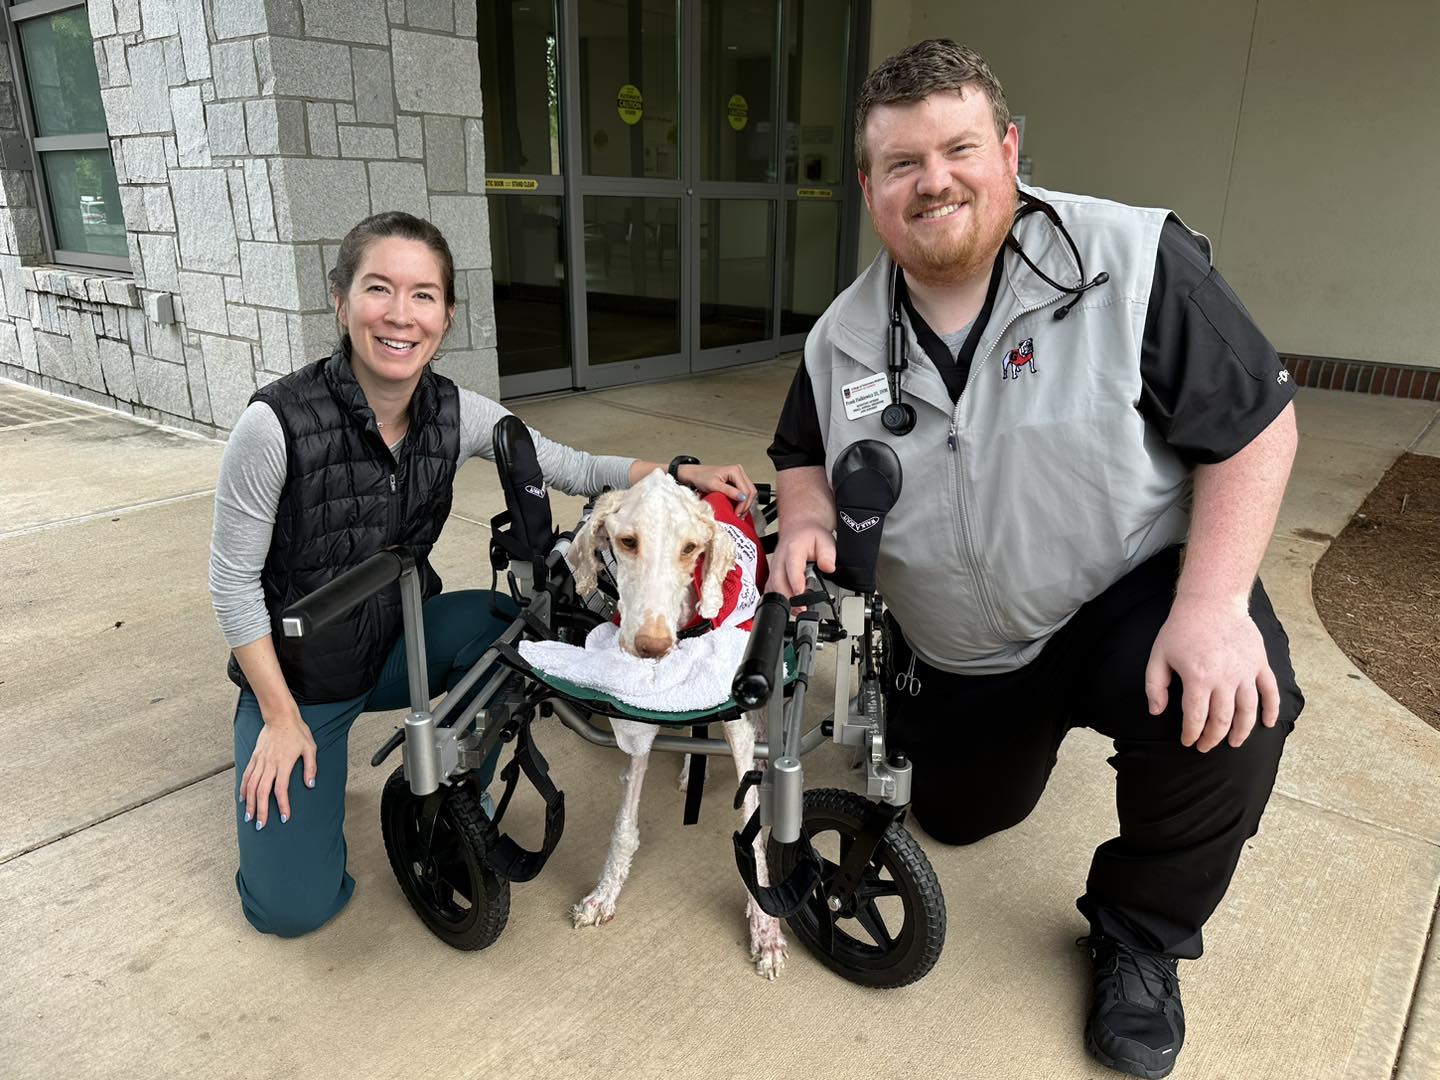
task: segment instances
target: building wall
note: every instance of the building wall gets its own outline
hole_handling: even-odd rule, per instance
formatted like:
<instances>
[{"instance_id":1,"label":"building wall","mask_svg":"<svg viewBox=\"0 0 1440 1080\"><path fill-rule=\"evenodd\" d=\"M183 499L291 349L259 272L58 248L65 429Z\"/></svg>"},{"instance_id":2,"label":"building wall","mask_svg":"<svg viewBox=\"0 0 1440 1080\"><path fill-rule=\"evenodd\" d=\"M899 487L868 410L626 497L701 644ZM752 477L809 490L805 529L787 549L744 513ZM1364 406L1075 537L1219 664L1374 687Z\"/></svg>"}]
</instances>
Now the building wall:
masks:
<instances>
[{"instance_id":1,"label":"building wall","mask_svg":"<svg viewBox=\"0 0 1440 1080\"><path fill-rule=\"evenodd\" d=\"M0 317L0 375L199 431L222 432L233 425L255 388L331 350L338 336L325 282L345 231L370 213L397 208L431 219L445 232L456 258L458 307L436 367L459 383L492 395L498 391L474 0L90 0L88 11L127 230L133 279L43 268L35 191L15 110L5 107L17 91L8 63L0 77L0 271L5 300ZM165 322L167 298L175 321Z\"/></svg>"},{"instance_id":2,"label":"building wall","mask_svg":"<svg viewBox=\"0 0 1440 1080\"><path fill-rule=\"evenodd\" d=\"M874 21L871 66L914 40L948 35L986 54L1005 87L1012 110L1027 117L1024 153L1032 157L1036 184L1171 208L1215 241L1217 264L1269 336L1286 353L1440 368L1440 216L1431 211L1440 180L1440 23L1433 0L1380 0L1358 7L1335 0L1219 0L1202 6L1101 0L1086 5L1040 0L1019 11L1003 6L908 0ZM868 228L862 231L862 265L874 255L876 244Z\"/></svg>"}]
</instances>

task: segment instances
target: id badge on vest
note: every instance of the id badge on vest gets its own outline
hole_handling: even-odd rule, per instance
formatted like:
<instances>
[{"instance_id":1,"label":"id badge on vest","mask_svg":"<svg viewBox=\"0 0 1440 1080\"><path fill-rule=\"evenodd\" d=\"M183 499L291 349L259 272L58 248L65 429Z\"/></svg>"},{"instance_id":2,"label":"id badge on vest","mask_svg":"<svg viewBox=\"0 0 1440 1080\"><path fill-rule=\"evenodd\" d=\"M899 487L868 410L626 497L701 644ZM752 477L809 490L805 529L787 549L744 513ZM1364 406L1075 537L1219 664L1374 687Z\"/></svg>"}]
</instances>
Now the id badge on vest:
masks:
<instances>
[{"instance_id":1,"label":"id badge on vest","mask_svg":"<svg viewBox=\"0 0 1440 1080\"><path fill-rule=\"evenodd\" d=\"M875 374L841 386L842 401L847 419L851 421L883 411L889 400L888 382L885 374Z\"/></svg>"}]
</instances>

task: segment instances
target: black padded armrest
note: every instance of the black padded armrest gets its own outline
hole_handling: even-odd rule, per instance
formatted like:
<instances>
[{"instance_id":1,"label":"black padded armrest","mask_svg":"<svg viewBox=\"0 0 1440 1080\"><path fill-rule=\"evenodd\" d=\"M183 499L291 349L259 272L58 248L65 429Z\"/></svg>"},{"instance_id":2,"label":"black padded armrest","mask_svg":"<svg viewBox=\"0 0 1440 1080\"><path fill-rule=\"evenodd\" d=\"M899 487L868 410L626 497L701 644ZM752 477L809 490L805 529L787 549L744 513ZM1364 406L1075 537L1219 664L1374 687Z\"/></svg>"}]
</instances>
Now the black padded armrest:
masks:
<instances>
[{"instance_id":1,"label":"black padded armrest","mask_svg":"<svg viewBox=\"0 0 1440 1080\"><path fill-rule=\"evenodd\" d=\"M532 438L527 428L518 417L507 415L496 423L493 433L495 460L510 517L510 535L523 559L542 560L551 549L556 538L548 495Z\"/></svg>"}]
</instances>

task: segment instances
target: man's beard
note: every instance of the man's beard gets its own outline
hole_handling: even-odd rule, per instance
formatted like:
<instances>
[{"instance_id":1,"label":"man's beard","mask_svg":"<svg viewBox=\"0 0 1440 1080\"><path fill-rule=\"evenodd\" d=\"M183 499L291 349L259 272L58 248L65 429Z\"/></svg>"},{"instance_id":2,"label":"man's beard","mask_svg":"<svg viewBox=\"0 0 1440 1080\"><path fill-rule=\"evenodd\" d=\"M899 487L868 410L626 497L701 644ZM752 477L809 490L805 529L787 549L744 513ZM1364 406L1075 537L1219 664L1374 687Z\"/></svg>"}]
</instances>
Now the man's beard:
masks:
<instances>
[{"instance_id":1,"label":"man's beard","mask_svg":"<svg viewBox=\"0 0 1440 1080\"><path fill-rule=\"evenodd\" d=\"M939 286L954 285L991 272L994 260L1013 224L1015 210L1013 206L985 221L976 216L971 228L957 237L922 244L913 229L908 234L908 251L903 261L887 241L887 249L909 278L923 285ZM907 223L925 207L907 212ZM975 214L975 205L972 201L971 212Z\"/></svg>"}]
</instances>

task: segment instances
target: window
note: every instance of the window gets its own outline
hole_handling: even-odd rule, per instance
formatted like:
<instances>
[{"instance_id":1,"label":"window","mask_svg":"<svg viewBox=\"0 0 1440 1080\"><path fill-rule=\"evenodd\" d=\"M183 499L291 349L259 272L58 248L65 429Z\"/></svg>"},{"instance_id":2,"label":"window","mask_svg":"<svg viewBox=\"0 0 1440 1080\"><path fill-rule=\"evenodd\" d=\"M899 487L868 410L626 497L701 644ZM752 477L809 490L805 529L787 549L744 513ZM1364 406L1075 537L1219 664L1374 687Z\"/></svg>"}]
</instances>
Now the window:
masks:
<instances>
[{"instance_id":1,"label":"window","mask_svg":"<svg viewBox=\"0 0 1440 1080\"><path fill-rule=\"evenodd\" d=\"M34 153L34 171L49 255L57 263L111 270L129 270L127 241L115 170L110 151L86 5L70 0L29 0L9 6L13 55L17 63L19 93Z\"/></svg>"}]
</instances>

